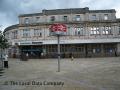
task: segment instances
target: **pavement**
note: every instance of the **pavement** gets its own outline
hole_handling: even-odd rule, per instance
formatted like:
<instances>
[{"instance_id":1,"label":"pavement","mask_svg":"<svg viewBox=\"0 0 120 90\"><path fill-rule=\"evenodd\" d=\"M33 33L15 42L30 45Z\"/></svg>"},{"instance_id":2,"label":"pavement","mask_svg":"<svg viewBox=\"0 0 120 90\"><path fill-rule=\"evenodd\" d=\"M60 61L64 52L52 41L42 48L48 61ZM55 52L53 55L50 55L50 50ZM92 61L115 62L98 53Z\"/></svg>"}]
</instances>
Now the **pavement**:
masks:
<instances>
[{"instance_id":1,"label":"pavement","mask_svg":"<svg viewBox=\"0 0 120 90\"><path fill-rule=\"evenodd\" d=\"M69 59L61 59L60 63L61 69L60 67L60 72L58 72L58 63L57 59L30 59L27 61L21 61L18 59L9 59L9 69L5 68L2 72L0 76L0 90L120 90L120 57L105 57L103 58L79 58L75 59L72 61Z\"/></svg>"}]
</instances>

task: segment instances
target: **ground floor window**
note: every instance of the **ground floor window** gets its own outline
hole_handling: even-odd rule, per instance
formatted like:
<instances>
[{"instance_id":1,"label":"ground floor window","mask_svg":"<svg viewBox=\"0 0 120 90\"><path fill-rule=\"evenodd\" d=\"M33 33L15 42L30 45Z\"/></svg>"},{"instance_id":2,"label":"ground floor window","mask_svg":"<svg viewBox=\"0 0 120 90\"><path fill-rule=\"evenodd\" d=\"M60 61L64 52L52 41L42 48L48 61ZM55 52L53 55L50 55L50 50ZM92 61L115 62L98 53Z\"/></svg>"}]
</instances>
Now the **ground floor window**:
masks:
<instances>
[{"instance_id":1,"label":"ground floor window","mask_svg":"<svg viewBox=\"0 0 120 90\"><path fill-rule=\"evenodd\" d=\"M71 52L74 57L79 57L94 56L100 56L113 55L114 57L115 53L115 50L117 46L117 44L110 43L108 44L101 44L103 43L97 44L93 44L94 43L90 44L61 44L60 46L61 58L69 58L71 54ZM58 53L57 49L57 47L58 49L57 44L49 44L51 45L47 45L33 46L21 46L21 48L20 46L21 52L28 53L30 57L37 58L42 58L43 55L46 58L50 58L54 57L57 58L57 51ZM11 51L13 51L12 49Z\"/></svg>"}]
</instances>

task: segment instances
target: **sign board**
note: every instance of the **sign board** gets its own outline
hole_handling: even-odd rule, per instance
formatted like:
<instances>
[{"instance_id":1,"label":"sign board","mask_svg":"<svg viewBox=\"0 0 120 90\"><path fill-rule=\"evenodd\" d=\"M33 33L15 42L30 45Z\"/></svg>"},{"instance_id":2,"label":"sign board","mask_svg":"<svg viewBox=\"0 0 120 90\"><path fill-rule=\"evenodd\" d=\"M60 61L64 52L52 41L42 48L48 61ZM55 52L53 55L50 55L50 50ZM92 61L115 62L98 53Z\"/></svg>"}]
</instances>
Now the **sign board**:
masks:
<instances>
[{"instance_id":1,"label":"sign board","mask_svg":"<svg viewBox=\"0 0 120 90\"><path fill-rule=\"evenodd\" d=\"M51 34L54 35L65 35L65 34L67 30L67 28L65 24L54 24L50 26Z\"/></svg>"}]
</instances>

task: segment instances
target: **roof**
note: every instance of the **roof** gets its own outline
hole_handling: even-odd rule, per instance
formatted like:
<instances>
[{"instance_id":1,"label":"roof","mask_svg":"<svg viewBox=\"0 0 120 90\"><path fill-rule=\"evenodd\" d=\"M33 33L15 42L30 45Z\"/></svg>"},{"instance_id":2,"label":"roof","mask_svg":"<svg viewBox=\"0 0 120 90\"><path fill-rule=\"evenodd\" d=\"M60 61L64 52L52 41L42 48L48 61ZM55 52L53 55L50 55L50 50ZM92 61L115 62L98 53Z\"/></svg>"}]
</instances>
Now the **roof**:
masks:
<instances>
[{"instance_id":1,"label":"roof","mask_svg":"<svg viewBox=\"0 0 120 90\"><path fill-rule=\"evenodd\" d=\"M85 13L89 11L89 8L87 7L83 8L76 8L64 9L60 9L46 10L41 11L46 15L53 15L66 14L75 14L73 13L78 14Z\"/></svg>"},{"instance_id":2,"label":"roof","mask_svg":"<svg viewBox=\"0 0 120 90\"><path fill-rule=\"evenodd\" d=\"M32 14L23 14L19 15L19 17L23 17L36 16L42 16L44 14L42 13L34 13Z\"/></svg>"},{"instance_id":3,"label":"roof","mask_svg":"<svg viewBox=\"0 0 120 90\"><path fill-rule=\"evenodd\" d=\"M116 13L115 9L108 9L106 10L90 10L89 13Z\"/></svg>"},{"instance_id":4,"label":"roof","mask_svg":"<svg viewBox=\"0 0 120 90\"><path fill-rule=\"evenodd\" d=\"M18 28L18 25L20 24L14 24L16 25L12 25L8 27L4 30L4 33L9 30Z\"/></svg>"},{"instance_id":5,"label":"roof","mask_svg":"<svg viewBox=\"0 0 120 90\"><path fill-rule=\"evenodd\" d=\"M68 14L78 14L91 13L115 13L116 12L115 9L111 9L101 10L89 10L89 8L87 7L83 8L73 8L63 9L59 9L45 10L47 9L42 10L42 13L38 13L28 14L23 14L19 15L19 17L23 17L36 16L49 15L55 15Z\"/></svg>"}]
</instances>

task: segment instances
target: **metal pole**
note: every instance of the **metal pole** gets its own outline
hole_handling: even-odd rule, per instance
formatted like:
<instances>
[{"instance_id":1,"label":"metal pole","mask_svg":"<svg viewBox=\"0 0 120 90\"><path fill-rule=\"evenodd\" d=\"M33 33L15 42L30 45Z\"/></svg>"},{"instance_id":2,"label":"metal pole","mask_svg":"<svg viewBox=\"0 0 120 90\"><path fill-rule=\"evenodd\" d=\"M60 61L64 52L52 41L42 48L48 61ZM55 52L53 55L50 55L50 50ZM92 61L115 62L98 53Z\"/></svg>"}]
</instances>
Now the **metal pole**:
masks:
<instances>
[{"instance_id":1,"label":"metal pole","mask_svg":"<svg viewBox=\"0 0 120 90\"><path fill-rule=\"evenodd\" d=\"M58 72L60 72L60 35L57 35L58 39Z\"/></svg>"}]
</instances>

